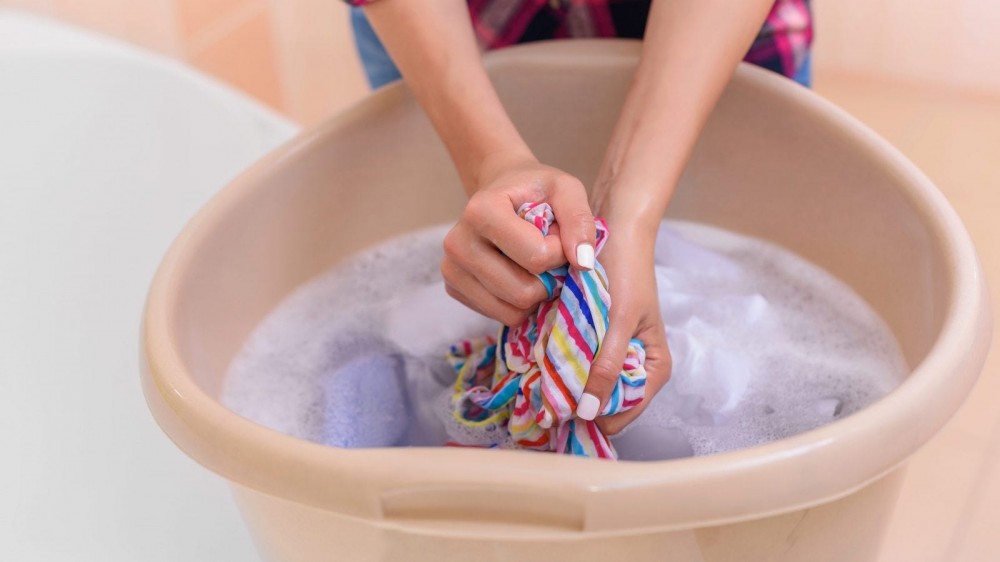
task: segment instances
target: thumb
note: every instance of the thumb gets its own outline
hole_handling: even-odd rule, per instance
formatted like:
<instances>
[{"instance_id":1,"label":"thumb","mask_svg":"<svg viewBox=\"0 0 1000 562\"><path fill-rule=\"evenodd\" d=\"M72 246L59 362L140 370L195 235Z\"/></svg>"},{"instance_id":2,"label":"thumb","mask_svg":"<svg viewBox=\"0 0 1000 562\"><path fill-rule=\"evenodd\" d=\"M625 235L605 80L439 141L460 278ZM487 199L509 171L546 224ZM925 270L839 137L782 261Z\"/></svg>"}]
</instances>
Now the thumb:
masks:
<instances>
[{"instance_id":1,"label":"thumb","mask_svg":"<svg viewBox=\"0 0 1000 562\"><path fill-rule=\"evenodd\" d=\"M635 328L622 321L617 322L611 321L603 341L600 345L596 356L591 366L588 379L576 411L577 416L588 421L596 418L606 405L618 380L627 352L628 345L631 339L631 331Z\"/></svg>"},{"instance_id":2,"label":"thumb","mask_svg":"<svg viewBox=\"0 0 1000 562\"><path fill-rule=\"evenodd\" d=\"M643 400L632 408L626 411L603 417L597 421L599 427L606 436L614 436L642 414L649 405L653 398L670 379L672 368L672 359L662 322L658 320L648 330L638 332L635 336L645 344L646 355L644 364L647 380L645 387Z\"/></svg>"},{"instance_id":3,"label":"thumb","mask_svg":"<svg viewBox=\"0 0 1000 562\"><path fill-rule=\"evenodd\" d=\"M559 224L560 240L567 260L575 269L590 270L594 268L595 258L596 225L588 201L586 191L581 183L575 178L571 177L561 181L550 198L550 202L556 222Z\"/></svg>"}]
</instances>

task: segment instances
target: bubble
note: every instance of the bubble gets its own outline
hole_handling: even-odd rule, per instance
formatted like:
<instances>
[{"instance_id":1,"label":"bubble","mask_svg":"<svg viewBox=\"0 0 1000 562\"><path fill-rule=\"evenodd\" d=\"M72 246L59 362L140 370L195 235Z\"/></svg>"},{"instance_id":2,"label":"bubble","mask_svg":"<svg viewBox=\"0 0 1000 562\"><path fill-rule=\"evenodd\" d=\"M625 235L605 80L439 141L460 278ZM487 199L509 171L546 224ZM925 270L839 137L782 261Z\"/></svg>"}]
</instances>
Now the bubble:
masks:
<instances>
[{"instance_id":1,"label":"bubble","mask_svg":"<svg viewBox=\"0 0 1000 562\"><path fill-rule=\"evenodd\" d=\"M658 233L655 255L657 290L673 358L672 377L639 418L612 440L623 459L652 460L711 454L760 444L798 434L847 417L890 392L908 372L897 342L879 316L851 289L824 270L773 244L697 223L664 222ZM439 272L443 239L449 227L444 225L404 235L362 252L300 287L275 308L252 333L229 367L222 395L223 403L246 418L296 437L335 446L359 447L397 445L436 446L451 441L469 445L516 447L502 425L467 426L452 416L451 387L456 376L443 357L451 344L463 338L497 334L498 324L460 305L446 294Z\"/></svg>"}]
</instances>

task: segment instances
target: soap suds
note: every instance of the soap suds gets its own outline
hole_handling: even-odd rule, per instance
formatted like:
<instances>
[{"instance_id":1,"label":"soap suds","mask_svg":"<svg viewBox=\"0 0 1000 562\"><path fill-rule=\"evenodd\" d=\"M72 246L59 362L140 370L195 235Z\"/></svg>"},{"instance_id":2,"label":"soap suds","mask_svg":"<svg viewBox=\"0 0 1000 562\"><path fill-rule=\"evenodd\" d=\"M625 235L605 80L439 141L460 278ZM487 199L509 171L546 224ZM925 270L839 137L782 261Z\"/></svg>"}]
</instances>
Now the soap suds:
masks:
<instances>
[{"instance_id":1,"label":"soap suds","mask_svg":"<svg viewBox=\"0 0 1000 562\"><path fill-rule=\"evenodd\" d=\"M641 416L612 441L622 459L649 460L708 454L757 445L813 429L854 413L891 391L908 371L898 345L886 325L860 297L828 273L778 246L701 224L668 221L659 228L655 257L660 304L674 361L672 378ZM455 376L443 357L451 344L465 338L496 334L498 324L465 308L445 294L439 271L445 225L405 235L365 251L296 290L255 329L231 364L223 392L223 402L234 411L264 426L304 439L337 446L440 445L449 440L470 444L495 442L503 427L468 428L451 417L449 393Z\"/></svg>"}]
</instances>

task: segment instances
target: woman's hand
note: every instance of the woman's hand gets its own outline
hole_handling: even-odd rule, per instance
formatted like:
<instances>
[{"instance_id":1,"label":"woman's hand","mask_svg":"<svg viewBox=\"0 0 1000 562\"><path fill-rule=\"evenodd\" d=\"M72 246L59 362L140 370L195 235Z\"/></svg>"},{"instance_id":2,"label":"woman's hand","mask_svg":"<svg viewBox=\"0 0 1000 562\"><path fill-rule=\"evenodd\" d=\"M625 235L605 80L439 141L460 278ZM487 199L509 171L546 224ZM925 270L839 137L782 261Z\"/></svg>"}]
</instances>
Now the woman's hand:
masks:
<instances>
[{"instance_id":1,"label":"woman's hand","mask_svg":"<svg viewBox=\"0 0 1000 562\"><path fill-rule=\"evenodd\" d=\"M612 304L609 329L590 371L588 382L576 414L585 419L594 419L607 400L619 374L630 337L640 338L646 348L647 383L644 400L632 410L597 420L605 434L615 434L637 417L670 377L671 359L659 310L653 266L653 246L657 228L703 126L738 63L756 35L774 0L755 0L736 3L687 1L653 2L647 22L641 58L594 185L594 209L609 222L609 238L600 259L608 274ZM718 40L705 44L706 32Z\"/></svg>"},{"instance_id":2,"label":"woman's hand","mask_svg":"<svg viewBox=\"0 0 1000 562\"><path fill-rule=\"evenodd\" d=\"M608 276L611 304L608 330L592 365L584 392L595 398L582 398L576 414L584 419L593 419L602 410L608 399L621 371L630 340L634 337L643 342L646 354L645 365L647 379L643 401L631 409L618 414L597 418L597 424L606 435L614 435L639 416L670 377L672 363L660 310L653 261L653 249L656 231L640 230L633 223L615 224L609 220L609 237L600 255L600 260Z\"/></svg>"},{"instance_id":3,"label":"woman's hand","mask_svg":"<svg viewBox=\"0 0 1000 562\"><path fill-rule=\"evenodd\" d=\"M445 256L440 266L448 294L472 309L510 326L519 325L547 296L545 288L536 275L569 262L574 268L593 269L596 229L585 189L578 179L557 169L539 163L530 155L520 154L503 158L495 157L487 161L476 176L476 181L481 187L474 191L460 219L444 239ZM517 209L525 202L547 202L552 207L556 223L545 237L535 226L517 216Z\"/></svg>"}]
</instances>

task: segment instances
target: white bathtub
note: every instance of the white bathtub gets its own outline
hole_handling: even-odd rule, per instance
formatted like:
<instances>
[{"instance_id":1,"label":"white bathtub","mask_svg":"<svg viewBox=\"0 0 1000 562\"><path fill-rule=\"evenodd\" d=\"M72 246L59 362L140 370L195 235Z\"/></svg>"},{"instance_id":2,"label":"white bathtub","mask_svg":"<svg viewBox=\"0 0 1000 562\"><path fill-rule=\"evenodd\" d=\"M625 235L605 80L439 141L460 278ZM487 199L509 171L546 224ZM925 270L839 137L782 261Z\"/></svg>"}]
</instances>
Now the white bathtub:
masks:
<instances>
[{"instance_id":1,"label":"white bathtub","mask_svg":"<svg viewBox=\"0 0 1000 562\"><path fill-rule=\"evenodd\" d=\"M297 131L293 124L243 95L172 61L97 35L18 12L0 9L0 449L0 559L26 562L38 560L111 561L251 560L256 557L223 486L176 451L148 416L136 378L135 342L144 293L160 256L191 213L231 177Z\"/></svg>"}]
</instances>

